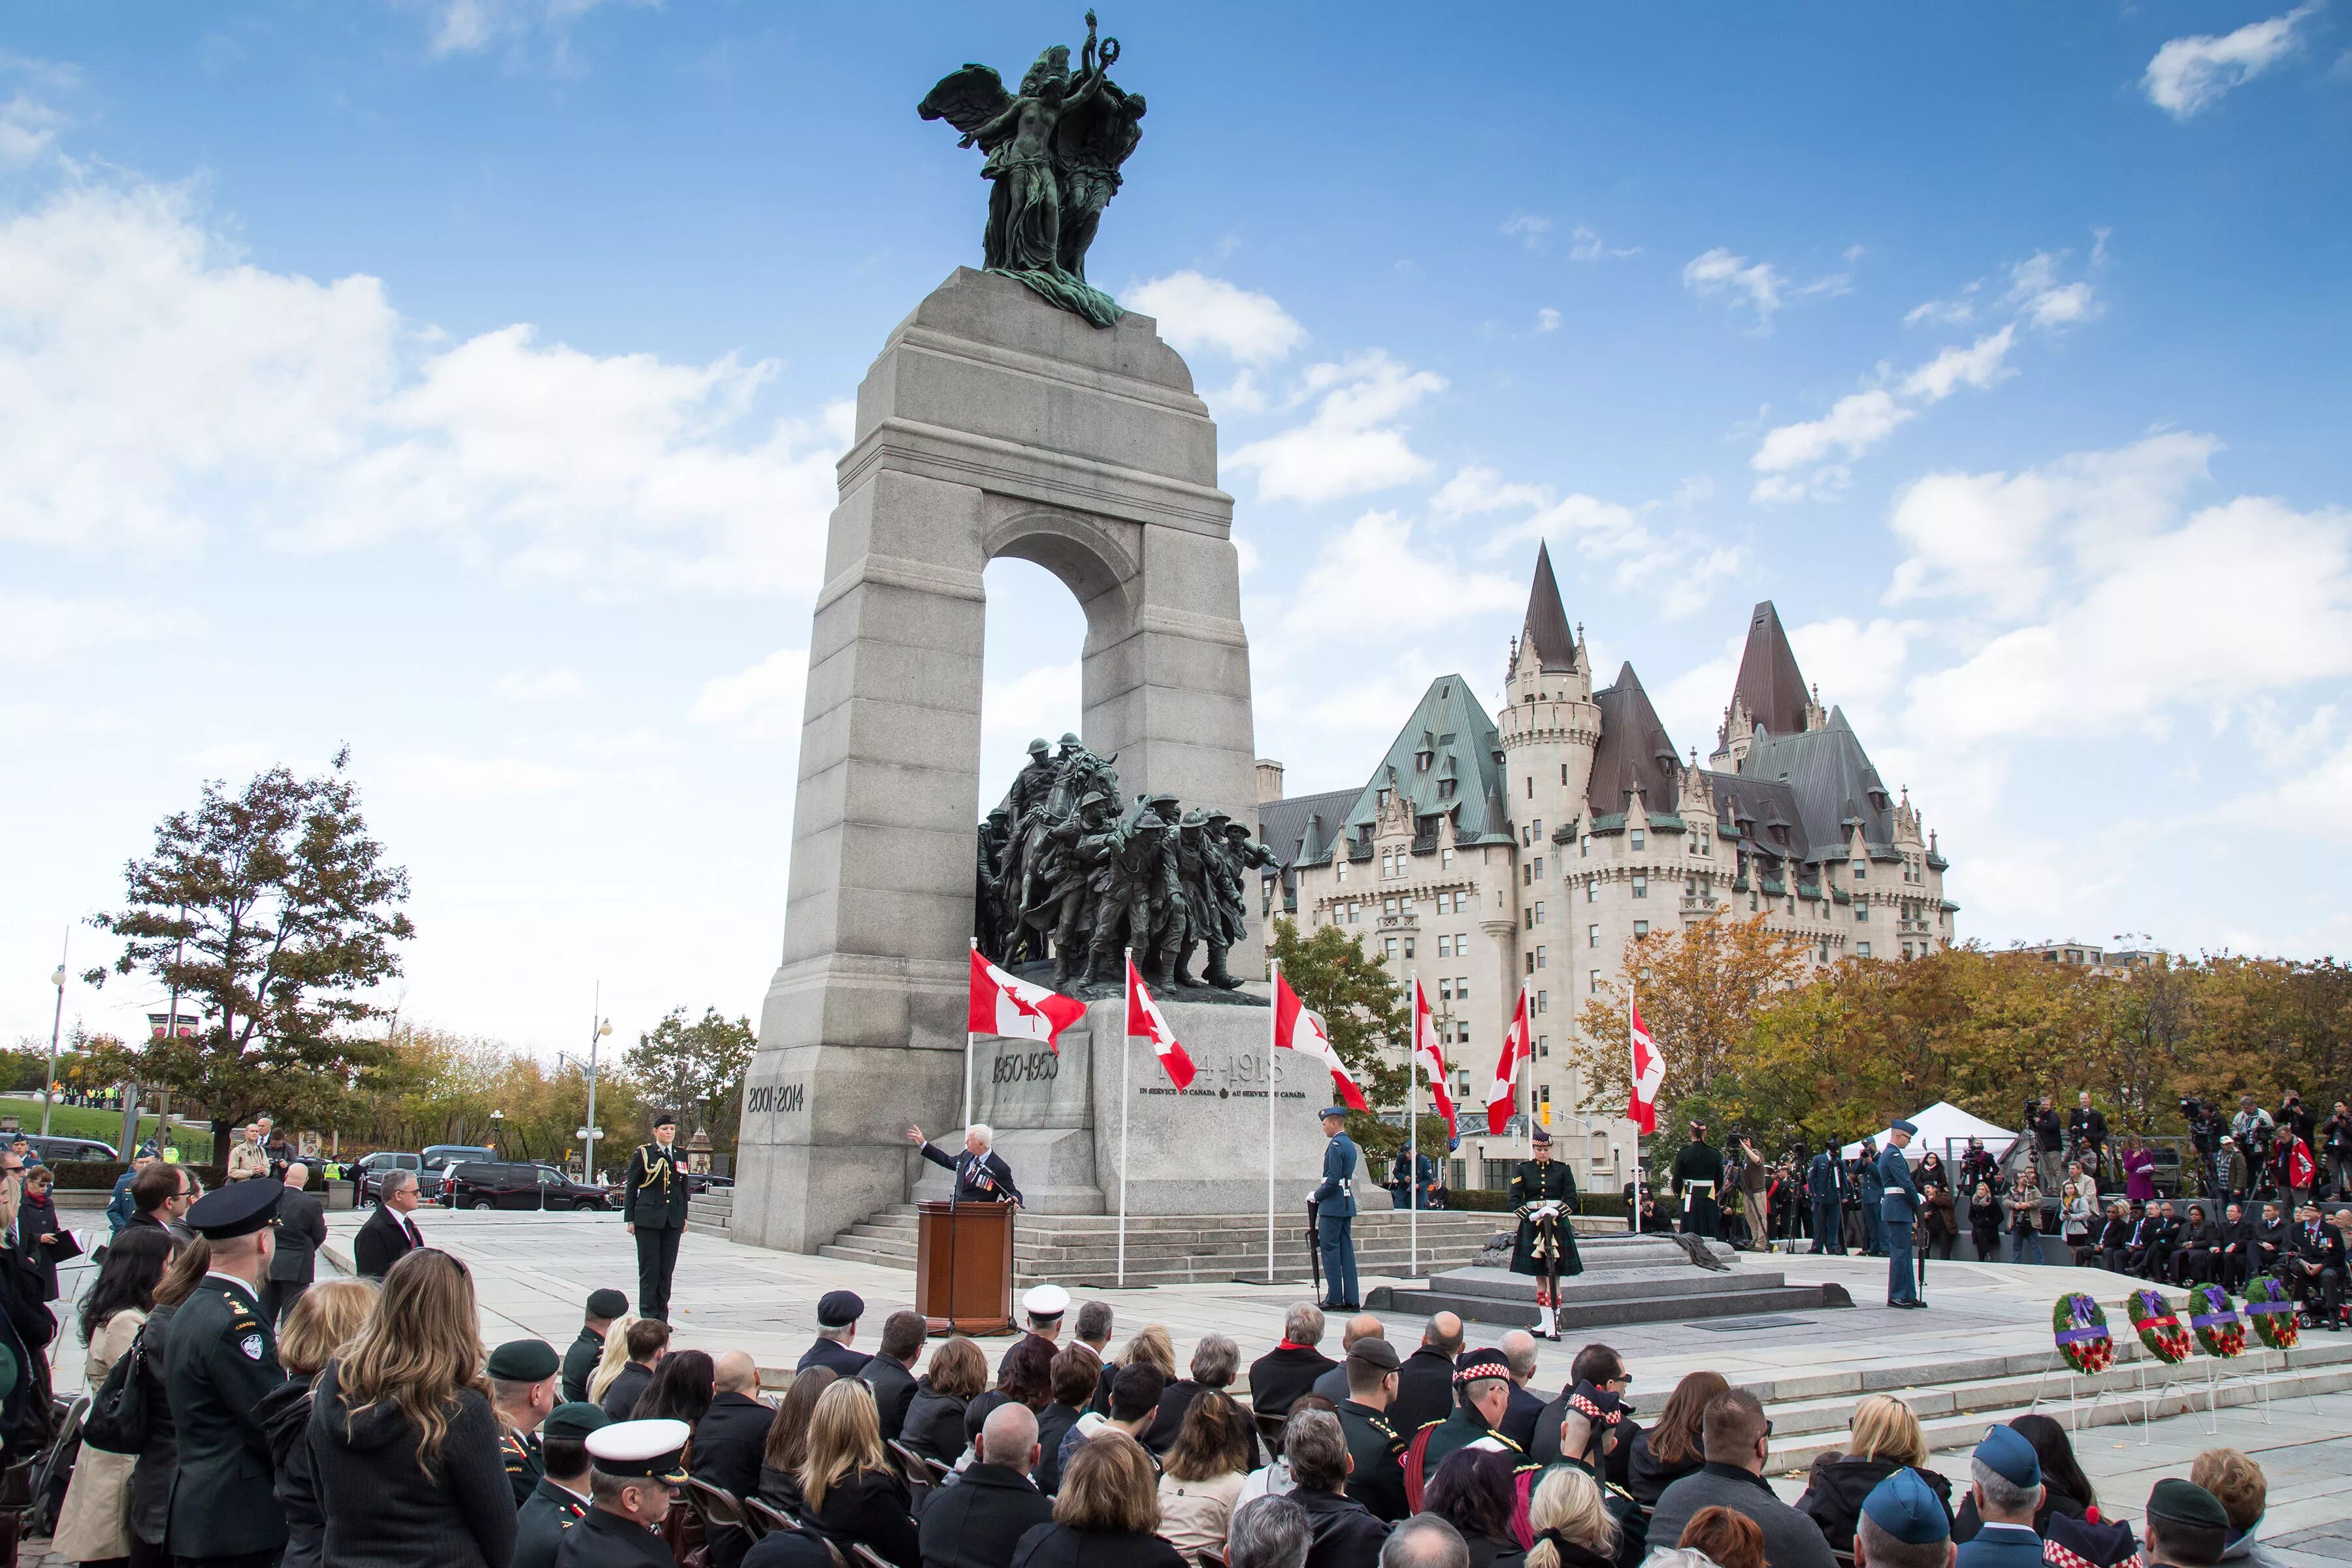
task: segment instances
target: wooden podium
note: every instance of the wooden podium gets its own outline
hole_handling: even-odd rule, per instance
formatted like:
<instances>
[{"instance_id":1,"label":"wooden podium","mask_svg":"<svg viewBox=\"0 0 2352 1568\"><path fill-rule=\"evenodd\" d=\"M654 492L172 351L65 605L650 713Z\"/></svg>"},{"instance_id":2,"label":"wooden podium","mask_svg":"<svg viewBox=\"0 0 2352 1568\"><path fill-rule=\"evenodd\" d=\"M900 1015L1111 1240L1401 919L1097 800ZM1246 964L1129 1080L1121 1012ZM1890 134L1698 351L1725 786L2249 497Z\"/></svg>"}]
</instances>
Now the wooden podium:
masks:
<instances>
[{"instance_id":1,"label":"wooden podium","mask_svg":"<svg viewBox=\"0 0 2352 1568\"><path fill-rule=\"evenodd\" d=\"M932 1200L918 1203L917 1310L926 1317L930 1334L998 1335L1013 1331L1013 1204Z\"/></svg>"}]
</instances>

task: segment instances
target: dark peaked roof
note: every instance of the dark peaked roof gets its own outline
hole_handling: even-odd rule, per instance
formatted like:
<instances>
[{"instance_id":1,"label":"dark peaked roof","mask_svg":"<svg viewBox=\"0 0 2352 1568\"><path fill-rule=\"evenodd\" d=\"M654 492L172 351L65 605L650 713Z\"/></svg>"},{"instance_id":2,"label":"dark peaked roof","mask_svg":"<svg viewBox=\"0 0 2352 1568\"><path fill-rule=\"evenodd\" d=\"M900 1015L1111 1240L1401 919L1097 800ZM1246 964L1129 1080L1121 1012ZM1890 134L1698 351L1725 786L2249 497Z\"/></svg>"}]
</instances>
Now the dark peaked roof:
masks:
<instances>
[{"instance_id":1,"label":"dark peaked roof","mask_svg":"<svg viewBox=\"0 0 2352 1568\"><path fill-rule=\"evenodd\" d=\"M1762 847L1802 860L1845 858L1853 827L1860 826L1866 844L1880 847L1892 844L1894 803L1841 709L1832 710L1822 730L1783 735L1770 733L1748 752L1737 773L1709 773L1719 816L1741 826ZM1788 828L1785 839L1768 831L1777 821Z\"/></svg>"},{"instance_id":2,"label":"dark peaked roof","mask_svg":"<svg viewBox=\"0 0 2352 1568\"><path fill-rule=\"evenodd\" d=\"M1360 792L1353 788L1259 803L1259 840L1286 863L1315 862L1323 858L1330 839L1341 829L1344 813Z\"/></svg>"},{"instance_id":3,"label":"dark peaked roof","mask_svg":"<svg viewBox=\"0 0 2352 1568\"><path fill-rule=\"evenodd\" d=\"M1588 805L1595 816L1626 812L1631 792L1641 791L1646 812L1672 812L1677 797L1678 753L1629 661L1622 666L1613 685L1593 695L1601 712L1601 738L1595 749L1588 791Z\"/></svg>"},{"instance_id":4,"label":"dark peaked roof","mask_svg":"<svg viewBox=\"0 0 2352 1568\"><path fill-rule=\"evenodd\" d=\"M1807 689L1774 605L1767 601L1756 605L1735 687L1735 699L1743 700L1751 720L1774 735L1795 734L1805 731L1808 702Z\"/></svg>"},{"instance_id":5,"label":"dark peaked roof","mask_svg":"<svg viewBox=\"0 0 2352 1568\"><path fill-rule=\"evenodd\" d=\"M1570 669L1575 667L1575 646L1547 547L1540 542L1522 638L1522 648L1532 648L1538 660L1539 669Z\"/></svg>"}]
</instances>

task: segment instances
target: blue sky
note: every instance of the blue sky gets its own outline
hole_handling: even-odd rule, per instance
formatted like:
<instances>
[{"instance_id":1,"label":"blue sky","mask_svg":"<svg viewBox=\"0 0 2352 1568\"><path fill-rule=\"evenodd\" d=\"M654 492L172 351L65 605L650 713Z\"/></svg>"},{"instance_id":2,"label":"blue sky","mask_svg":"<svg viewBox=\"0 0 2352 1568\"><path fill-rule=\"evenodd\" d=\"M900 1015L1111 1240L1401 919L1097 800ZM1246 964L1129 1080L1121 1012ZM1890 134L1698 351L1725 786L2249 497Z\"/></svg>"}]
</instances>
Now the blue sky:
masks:
<instances>
[{"instance_id":1,"label":"blue sky","mask_svg":"<svg viewBox=\"0 0 2352 1568\"><path fill-rule=\"evenodd\" d=\"M2163 945L2314 954L2344 949L2342 802L2352 793L2352 462L2344 436L2352 328L2352 27L2322 5L1447 9L1369 5L1108 10L1150 117L1089 268L1185 352L1220 423L1253 645L1259 745L1302 791L1358 784L1430 677L1459 669L1492 703L1540 537L1604 668L1632 659L1680 743L1709 750L1750 604L1776 600L1807 671L1941 832L1962 933L1991 942L2146 931ZM755 1012L780 943L803 650L848 397L892 324L979 246L979 161L911 106L964 59L1016 70L1048 41L1077 42L1082 7L648 5L620 0L355 0L344 5L14 8L0 30L0 1036L47 1035L58 941L203 781L352 750L375 827L417 883L404 1008L543 1052L579 1046L597 983L624 1036L677 1004ZM1076 721L1076 607L1034 567L991 568L989 773ZM151 997L69 988L68 1019L128 1030Z\"/></svg>"}]
</instances>

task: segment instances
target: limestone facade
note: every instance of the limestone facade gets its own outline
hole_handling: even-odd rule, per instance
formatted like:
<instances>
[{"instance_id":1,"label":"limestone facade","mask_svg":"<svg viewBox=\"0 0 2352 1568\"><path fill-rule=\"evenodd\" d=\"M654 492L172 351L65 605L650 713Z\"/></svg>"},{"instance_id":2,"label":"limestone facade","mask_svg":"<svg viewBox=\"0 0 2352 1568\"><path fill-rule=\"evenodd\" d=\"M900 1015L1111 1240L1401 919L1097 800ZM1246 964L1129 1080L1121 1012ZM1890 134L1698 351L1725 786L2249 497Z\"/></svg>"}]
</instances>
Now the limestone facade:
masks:
<instances>
[{"instance_id":1,"label":"limestone facade","mask_svg":"<svg viewBox=\"0 0 2352 1568\"><path fill-rule=\"evenodd\" d=\"M1596 689L1586 642L1569 626L1547 552L1539 550L1526 624L1509 649L1499 722L1488 716L1460 675L1435 679L1362 788L1283 798L1279 763L1259 762L1261 836L1293 868L1264 883L1267 910L1354 934L1405 984L1417 973L1433 1000L1461 1111L1463 1180L1482 1182L1481 1161L1524 1158L1525 1134L1485 1135L1485 1094L1521 987L1528 993L1536 1049L1531 1089L1536 1113L1588 1190L1614 1191L1632 1177L1635 1138L1619 1106L1591 1104L1565 1051L1585 1001L1621 973L1629 942L1700 920L1766 914L1769 928L1802 936L1816 967L1851 958L1903 961L1951 944L1957 907L1944 897L1945 858L1907 794L1890 795L1845 718L1804 683L1773 605L1757 605L1741 666L1706 767L1675 748L1629 663L1608 687Z\"/></svg>"}]
</instances>

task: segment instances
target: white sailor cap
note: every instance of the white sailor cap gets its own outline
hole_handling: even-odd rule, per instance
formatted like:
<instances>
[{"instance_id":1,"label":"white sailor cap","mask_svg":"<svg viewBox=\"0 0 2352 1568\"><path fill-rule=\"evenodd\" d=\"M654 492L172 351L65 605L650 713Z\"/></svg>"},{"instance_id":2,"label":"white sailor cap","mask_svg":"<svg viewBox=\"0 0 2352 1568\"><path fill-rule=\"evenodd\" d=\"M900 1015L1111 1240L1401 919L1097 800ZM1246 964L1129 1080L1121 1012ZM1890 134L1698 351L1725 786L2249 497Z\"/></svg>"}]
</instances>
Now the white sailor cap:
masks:
<instances>
[{"instance_id":1,"label":"white sailor cap","mask_svg":"<svg viewBox=\"0 0 2352 1568\"><path fill-rule=\"evenodd\" d=\"M685 1421L671 1419L645 1419L613 1423L587 1435L585 1445L594 1469L617 1478L646 1478L675 1486L683 1486L688 1476L679 1458L693 1432Z\"/></svg>"},{"instance_id":2,"label":"white sailor cap","mask_svg":"<svg viewBox=\"0 0 2352 1568\"><path fill-rule=\"evenodd\" d=\"M1048 1283L1035 1286L1024 1294L1021 1303L1024 1312L1032 1319L1048 1319L1061 1317L1066 1310L1070 1301L1069 1291L1059 1286Z\"/></svg>"}]
</instances>

